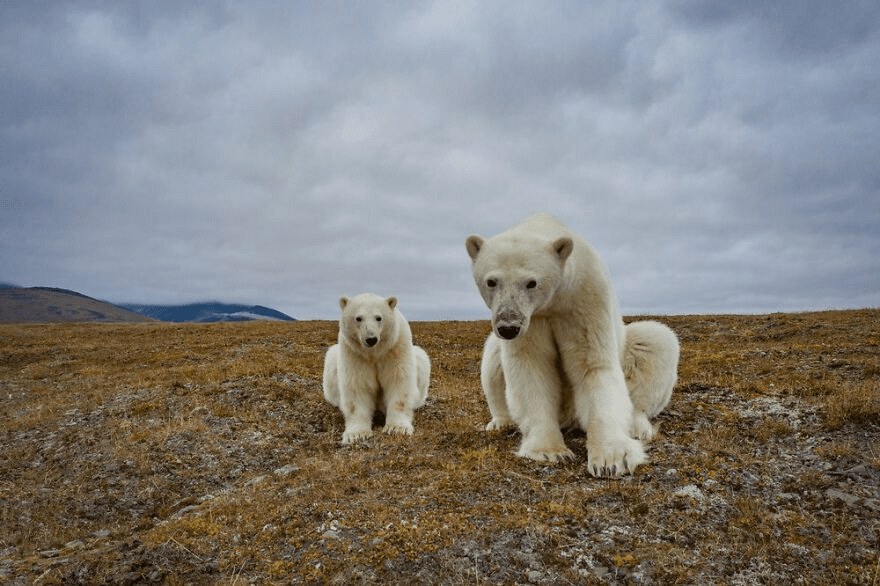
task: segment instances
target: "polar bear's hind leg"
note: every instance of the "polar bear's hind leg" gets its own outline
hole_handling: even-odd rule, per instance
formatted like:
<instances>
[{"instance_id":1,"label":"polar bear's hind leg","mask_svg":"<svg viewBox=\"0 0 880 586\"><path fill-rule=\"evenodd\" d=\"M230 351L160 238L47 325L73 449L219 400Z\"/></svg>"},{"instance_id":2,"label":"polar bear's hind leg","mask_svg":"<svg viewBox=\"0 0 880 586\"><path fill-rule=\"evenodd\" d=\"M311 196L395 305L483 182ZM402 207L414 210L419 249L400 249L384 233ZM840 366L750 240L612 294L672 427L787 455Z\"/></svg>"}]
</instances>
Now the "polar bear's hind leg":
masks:
<instances>
[{"instance_id":1,"label":"polar bear's hind leg","mask_svg":"<svg viewBox=\"0 0 880 586\"><path fill-rule=\"evenodd\" d=\"M655 321L640 321L631 323L625 327L626 340L622 365L628 390L634 407L631 434L639 439L650 440L656 431L650 420L660 413L669 403L673 388L676 383L679 357L679 343L676 335L668 326Z\"/></svg>"},{"instance_id":2,"label":"polar bear's hind leg","mask_svg":"<svg viewBox=\"0 0 880 586\"><path fill-rule=\"evenodd\" d=\"M430 360L426 352L420 346L414 346L413 351L415 356L417 368L417 387L418 391L414 401L413 408L416 409L424 405L427 398L428 390L430 382L431 369Z\"/></svg>"},{"instance_id":3,"label":"polar bear's hind leg","mask_svg":"<svg viewBox=\"0 0 880 586\"><path fill-rule=\"evenodd\" d=\"M330 404L338 408L340 405L340 396L338 378L338 362L340 349L338 344L330 347L326 354L322 381L324 397Z\"/></svg>"}]
</instances>

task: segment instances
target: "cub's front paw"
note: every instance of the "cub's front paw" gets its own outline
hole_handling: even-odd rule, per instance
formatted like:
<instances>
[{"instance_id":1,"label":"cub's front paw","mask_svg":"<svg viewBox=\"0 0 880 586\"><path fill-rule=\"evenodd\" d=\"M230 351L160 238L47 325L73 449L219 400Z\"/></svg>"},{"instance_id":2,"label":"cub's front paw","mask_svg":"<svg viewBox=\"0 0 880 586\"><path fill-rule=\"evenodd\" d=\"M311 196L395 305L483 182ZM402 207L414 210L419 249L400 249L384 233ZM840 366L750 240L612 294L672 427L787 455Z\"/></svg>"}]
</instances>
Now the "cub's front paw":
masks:
<instances>
[{"instance_id":1,"label":"cub's front paw","mask_svg":"<svg viewBox=\"0 0 880 586\"><path fill-rule=\"evenodd\" d=\"M509 418L503 418L495 417L486 425L485 430L488 431L502 430L511 427L515 425L513 420Z\"/></svg>"},{"instance_id":2,"label":"cub's front paw","mask_svg":"<svg viewBox=\"0 0 880 586\"><path fill-rule=\"evenodd\" d=\"M373 435L373 431L370 429L354 429L350 430L346 430L342 436L342 445L348 445L360 442L369 438Z\"/></svg>"},{"instance_id":3,"label":"cub's front paw","mask_svg":"<svg viewBox=\"0 0 880 586\"><path fill-rule=\"evenodd\" d=\"M601 438L596 441L592 441L588 438L587 446L588 452L588 470L594 477L610 477L615 478L625 474L631 474L637 466L643 464L647 459L642 444L637 440L627 437L620 437L612 440Z\"/></svg>"},{"instance_id":4,"label":"cub's front paw","mask_svg":"<svg viewBox=\"0 0 880 586\"><path fill-rule=\"evenodd\" d=\"M394 424L388 423L384 426L383 431L384 433L390 435L412 435L414 431L413 425L406 423L396 423Z\"/></svg>"}]
</instances>

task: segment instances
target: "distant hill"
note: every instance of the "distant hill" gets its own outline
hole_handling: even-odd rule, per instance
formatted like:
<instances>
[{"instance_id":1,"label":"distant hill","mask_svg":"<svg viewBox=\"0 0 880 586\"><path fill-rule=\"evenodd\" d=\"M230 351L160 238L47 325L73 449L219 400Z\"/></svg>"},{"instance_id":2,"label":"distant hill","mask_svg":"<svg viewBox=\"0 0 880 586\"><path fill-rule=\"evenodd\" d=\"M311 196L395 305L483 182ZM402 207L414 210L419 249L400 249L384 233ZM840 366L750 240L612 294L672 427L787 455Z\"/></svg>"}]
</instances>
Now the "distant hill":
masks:
<instances>
[{"instance_id":1,"label":"distant hill","mask_svg":"<svg viewBox=\"0 0 880 586\"><path fill-rule=\"evenodd\" d=\"M214 301L195 303L183 305L163 305L121 304L120 307L158 320L174 322L225 322L259 320L270 320L295 321L295 319L279 311L258 305L228 304Z\"/></svg>"},{"instance_id":2,"label":"distant hill","mask_svg":"<svg viewBox=\"0 0 880 586\"><path fill-rule=\"evenodd\" d=\"M78 292L60 288L46 287L33 287L25 288L0 281L0 323L40 322L143 322L155 320L173 322L231 322L261 320L295 321L292 317L273 309L257 305L230 304L218 302L206 302L178 305L116 304L98 300Z\"/></svg>"},{"instance_id":3,"label":"distant hill","mask_svg":"<svg viewBox=\"0 0 880 586\"><path fill-rule=\"evenodd\" d=\"M147 322L154 319L106 302L97 300L77 292L56 288L40 287L24 288L6 283L0 283L0 323L45 322Z\"/></svg>"}]
</instances>

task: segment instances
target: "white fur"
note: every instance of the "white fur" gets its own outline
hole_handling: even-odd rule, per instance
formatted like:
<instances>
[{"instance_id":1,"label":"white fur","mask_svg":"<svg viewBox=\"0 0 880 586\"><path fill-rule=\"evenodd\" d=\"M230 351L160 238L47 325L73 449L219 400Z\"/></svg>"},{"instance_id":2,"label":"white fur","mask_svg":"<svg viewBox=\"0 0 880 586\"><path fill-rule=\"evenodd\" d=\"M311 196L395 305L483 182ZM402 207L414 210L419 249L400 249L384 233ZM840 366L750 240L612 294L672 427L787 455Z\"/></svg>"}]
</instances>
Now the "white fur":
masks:
<instances>
[{"instance_id":1,"label":"white fur","mask_svg":"<svg viewBox=\"0 0 880 586\"><path fill-rule=\"evenodd\" d=\"M486 429L497 429L516 423L523 436L518 455L538 460L557 461L572 458L559 428L575 423L587 432L588 468L594 476L615 476L632 471L647 460L640 439L650 439L654 431L649 421L668 404L677 376L679 348L677 338L669 328L657 322L638 322L624 327L608 273L595 251L561 222L546 214L539 214L490 239L470 235L466 243L477 287L492 313L493 334L486 340L481 368L481 380L492 418Z\"/></svg>"},{"instance_id":2,"label":"white fur","mask_svg":"<svg viewBox=\"0 0 880 586\"><path fill-rule=\"evenodd\" d=\"M325 359L323 379L324 398L342 411L345 421L342 443L349 444L372 436L372 417L377 409L385 413L386 421L383 432L411 435L413 431L413 411L425 403L430 379L430 361L424 349L413 345L410 326L397 307L398 299L392 296L385 299L373 294L362 294L352 298L340 297L341 313L338 342L328 349Z\"/></svg>"},{"instance_id":3,"label":"white fur","mask_svg":"<svg viewBox=\"0 0 880 586\"><path fill-rule=\"evenodd\" d=\"M664 324L654 321L640 321L628 324L625 329L626 342L622 360L622 366L630 396L634 406L633 425L632 435L643 440L651 440L655 431L649 420L660 413L669 403L673 388L677 380L677 369L679 358L679 344L675 333Z\"/></svg>"}]
</instances>

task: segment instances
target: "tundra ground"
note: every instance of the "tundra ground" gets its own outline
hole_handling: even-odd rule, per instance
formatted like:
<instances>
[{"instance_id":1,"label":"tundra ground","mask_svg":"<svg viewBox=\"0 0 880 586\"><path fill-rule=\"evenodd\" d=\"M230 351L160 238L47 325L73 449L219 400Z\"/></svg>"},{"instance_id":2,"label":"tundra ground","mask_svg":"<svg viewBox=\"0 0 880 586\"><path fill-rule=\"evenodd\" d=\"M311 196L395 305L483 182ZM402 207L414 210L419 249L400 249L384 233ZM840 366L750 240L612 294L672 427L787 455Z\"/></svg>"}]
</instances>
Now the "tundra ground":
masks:
<instances>
[{"instance_id":1,"label":"tundra ground","mask_svg":"<svg viewBox=\"0 0 880 586\"><path fill-rule=\"evenodd\" d=\"M796 314L660 317L679 334L682 345L681 375L670 406L658 419L659 434L649 447L650 461L632 476L616 480L594 479L587 473L584 434L571 431L564 437L578 458L567 464L543 465L515 457L518 432L484 432L488 414L479 384L480 353L488 322L413 322L414 341L433 358L429 403L416 412L413 437L376 436L361 446L341 447L342 415L321 398L323 352L336 338L337 324L325 321L194 324L0 324L0 582L12 584L361 584L880 584L880 309Z\"/></svg>"}]
</instances>

